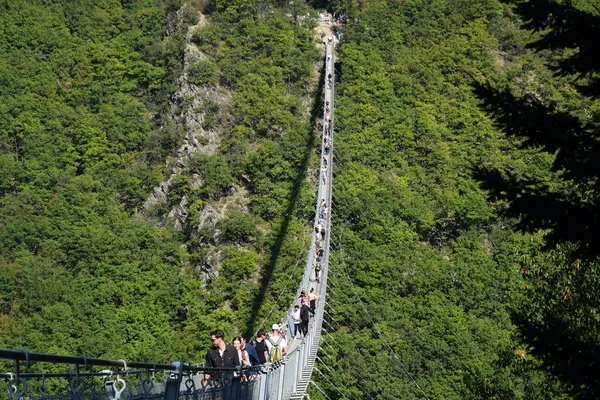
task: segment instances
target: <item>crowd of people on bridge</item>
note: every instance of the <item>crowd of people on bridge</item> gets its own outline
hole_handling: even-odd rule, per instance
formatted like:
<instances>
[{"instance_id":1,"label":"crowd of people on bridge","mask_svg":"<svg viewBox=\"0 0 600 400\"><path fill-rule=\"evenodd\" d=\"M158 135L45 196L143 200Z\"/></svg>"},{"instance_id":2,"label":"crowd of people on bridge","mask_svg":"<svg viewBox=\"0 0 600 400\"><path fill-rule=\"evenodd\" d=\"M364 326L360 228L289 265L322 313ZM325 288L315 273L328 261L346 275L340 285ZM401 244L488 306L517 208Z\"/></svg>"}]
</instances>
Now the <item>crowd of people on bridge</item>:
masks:
<instances>
[{"instance_id":1,"label":"crowd of people on bridge","mask_svg":"<svg viewBox=\"0 0 600 400\"><path fill-rule=\"evenodd\" d=\"M297 298L298 304L294 305L290 313L292 324L289 337L284 326L276 323L271 326L271 331L268 335L264 328L259 329L254 340L248 341L245 335L241 334L235 336L229 345L225 340L224 331L215 329L211 334L212 347L207 351L205 364L207 368L201 385L221 386L229 384L236 375L242 380L252 379L257 376L261 365L277 362L288 354L288 336L291 341L304 339L308 334L310 318L315 316L317 303L319 297L315 288L311 286L310 290L303 288ZM314 228L315 244L315 252L312 258L312 269L309 281L319 284L322 272L325 268L325 254L329 209L326 202L323 198L317 208ZM323 185L327 184L328 170L331 165L328 161L332 145L333 125L331 119L331 104L326 100L324 113L323 146L324 155L322 160L319 178ZM328 85L331 89L333 68L331 56L326 57L326 73L328 77ZM333 43L333 36L328 40Z\"/></svg>"},{"instance_id":2,"label":"crowd of people on bridge","mask_svg":"<svg viewBox=\"0 0 600 400\"><path fill-rule=\"evenodd\" d=\"M259 371L258 367L269 362L276 362L286 355L288 350L285 333L278 324L273 324L271 333L267 336L266 329L259 329L255 339L250 342L247 341L245 335L241 334L233 338L232 345L225 342L223 330L216 330L211 333L212 347L207 351L205 366L212 370L205 372L202 383L205 387L210 381L215 385L228 385L234 377L239 375L241 380L251 379ZM238 367L254 367L241 374L232 370L227 370Z\"/></svg>"}]
</instances>

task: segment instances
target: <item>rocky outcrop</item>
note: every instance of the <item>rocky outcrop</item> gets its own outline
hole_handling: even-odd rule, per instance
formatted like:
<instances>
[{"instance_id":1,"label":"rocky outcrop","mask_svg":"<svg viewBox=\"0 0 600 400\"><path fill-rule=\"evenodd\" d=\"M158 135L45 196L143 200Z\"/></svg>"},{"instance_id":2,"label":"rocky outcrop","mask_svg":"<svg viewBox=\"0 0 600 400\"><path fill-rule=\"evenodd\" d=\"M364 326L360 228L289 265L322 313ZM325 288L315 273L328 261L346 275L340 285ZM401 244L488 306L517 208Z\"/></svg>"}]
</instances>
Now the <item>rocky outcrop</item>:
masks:
<instances>
[{"instance_id":1,"label":"rocky outcrop","mask_svg":"<svg viewBox=\"0 0 600 400\"><path fill-rule=\"evenodd\" d=\"M220 144L221 136L217 129L205 129L205 104L212 104L223 105L228 103L231 96L226 90L220 87L197 86L190 82L187 72L191 64L209 58L190 41L193 31L200 28L207 24L206 17L198 11L198 24L188 27L186 37L188 43L184 50L184 65L183 72L179 78L177 84L178 88L171 102L171 117L182 134L182 142L173 159L169 160L167 166L170 171L170 177L154 188L144 204L144 209L147 211L162 204L169 204L169 191L174 176L189 173L190 158L196 153L213 154L218 150ZM189 200L184 195L180 202L172 207L168 213L168 217L176 229L182 229L189 215L188 206ZM168 31L171 35L179 29L186 12L190 12L189 6L184 6L176 13L176 20L170 22ZM191 187L198 187L202 185L201 177L197 175L191 175Z\"/></svg>"}]
</instances>

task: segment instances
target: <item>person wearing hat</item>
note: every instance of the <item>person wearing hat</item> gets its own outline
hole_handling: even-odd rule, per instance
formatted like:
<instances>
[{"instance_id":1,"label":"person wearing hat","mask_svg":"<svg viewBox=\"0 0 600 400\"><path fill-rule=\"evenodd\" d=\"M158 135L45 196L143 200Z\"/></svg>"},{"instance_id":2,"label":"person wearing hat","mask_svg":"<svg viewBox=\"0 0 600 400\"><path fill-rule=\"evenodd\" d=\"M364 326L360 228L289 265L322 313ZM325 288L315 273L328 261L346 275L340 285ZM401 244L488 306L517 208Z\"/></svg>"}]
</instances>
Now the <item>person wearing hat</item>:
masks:
<instances>
[{"instance_id":1,"label":"person wearing hat","mask_svg":"<svg viewBox=\"0 0 600 400\"><path fill-rule=\"evenodd\" d=\"M287 344L286 339L279 335L280 330L280 326L277 324L272 324L272 332L266 340L266 343L269 356L269 362L278 361L281 357L276 354L277 352L282 356L287 355Z\"/></svg>"}]
</instances>

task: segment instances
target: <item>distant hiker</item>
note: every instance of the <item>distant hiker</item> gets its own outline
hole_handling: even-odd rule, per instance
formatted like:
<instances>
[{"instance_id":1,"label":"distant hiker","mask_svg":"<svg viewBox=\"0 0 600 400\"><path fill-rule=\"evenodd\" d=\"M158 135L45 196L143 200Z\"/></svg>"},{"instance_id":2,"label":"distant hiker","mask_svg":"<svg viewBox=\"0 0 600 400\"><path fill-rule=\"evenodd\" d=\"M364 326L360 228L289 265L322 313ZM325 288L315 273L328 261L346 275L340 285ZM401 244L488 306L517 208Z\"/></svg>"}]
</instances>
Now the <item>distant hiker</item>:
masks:
<instances>
[{"instance_id":1,"label":"distant hiker","mask_svg":"<svg viewBox=\"0 0 600 400\"><path fill-rule=\"evenodd\" d=\"M328 210L326 206L324 206L319 208L319 216L324 219L326 219Z\"/></svg>"},{"instance_id":2,"label":"distant hiker","mask_svg":"<svg viewBox=\"0 0 600 400\"><path fill-rule=\"evenodd\" d=\"M306 290L307 289L303 289L302 288L301 293L298 297L299 298L301 303L307 302L307 304L310 300L310 299Z\"/></svg>"},{"instance_id":3,"label":"distant hiker","mask_svg":"<svg viewBox=\"0 0 600 400\"><path fill-rule=\"evenodd\" d=\"M325 154L328 155L329 155L329 153L331 149L331 141L332 140L328 139L324 149L325 149Z\"/></svg>"},{"instance_id":4,"label":"distant hiker","mask_svg":"<svg viewBox=\"0 0 600 400\"><path fill-rule=\"evenodd\" d=\"M315 262L315 265L314 263L313 268L315 272L315 278L317 283L321 282L320 281L320 272L322 268L322 263L320 262Z\"/></svg>"},{"instance_id":5,"label":"distant hiker","mask_svg":"<svg viewBox=\"0 0 600 400\"><path fill-rule=\"evenodd\" d=\"M308 303L309 302L303 302L300 310L301 326L303 337L307 337L306 336L308 332L309 318L310 318L309 314L310 310Z\"/></svg>"},{"instance_id":6,"label":"distant hiker","mask_svg":"<svg viewBox=\"0 0 600 400\"><path fill-rule=\"evenodd\" d=\"M316 251L316 258L317 262L321 262L322 261L324 256L324 252L323 248L318 248Z\"/></svg>"},{"instance_id":7,"label":"distant hiker","mask_svg":"<svg viewBox=\"0 0 600 400\"><path fill-rule=\"evenodd\" d=\"M310 311L314 317L316 305L316 300L318 299L318 295L316 293L314 288L311 288L309 293L310 303Z\"/></svg>"},{"instance_id":8,"label":"distant hiker","mask_svg":"<svg viewBox=\"0 0 600 400\"><path fill-rule=\"evenodd\" d=\"M295 338L299 337L297 335L301 330L300 308L300 306L299 305L295 305L294 309L292 312L292 317L294 324L294 330L293 337Z\"/></svg>"}]
</instances>

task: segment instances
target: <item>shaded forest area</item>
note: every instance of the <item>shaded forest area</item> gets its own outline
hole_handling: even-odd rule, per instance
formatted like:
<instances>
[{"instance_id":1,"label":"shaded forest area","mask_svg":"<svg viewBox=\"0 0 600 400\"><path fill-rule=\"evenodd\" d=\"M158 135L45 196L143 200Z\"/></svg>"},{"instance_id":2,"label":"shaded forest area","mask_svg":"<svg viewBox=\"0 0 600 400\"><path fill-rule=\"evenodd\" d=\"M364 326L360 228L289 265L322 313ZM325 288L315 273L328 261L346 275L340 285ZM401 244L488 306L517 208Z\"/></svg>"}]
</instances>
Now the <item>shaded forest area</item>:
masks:
<instances>
[{"instance_id":1,"label":"shaded forest area","mask_svg":"<svg viewBox=\"0 0 600 400\"><path fill-rule=\"evenodd\" d=\"M529 399L595 399L599 397L597 363L599 330L598 215L598 54L595 50L598 34L598 2L581 1L407 1L340 3L350 17L339 50L334 179L334 259L330 266L332 281L325 335L315 378L320 389L311 388L311 398L330 398Z\"/></svg>"}]
</instances>

